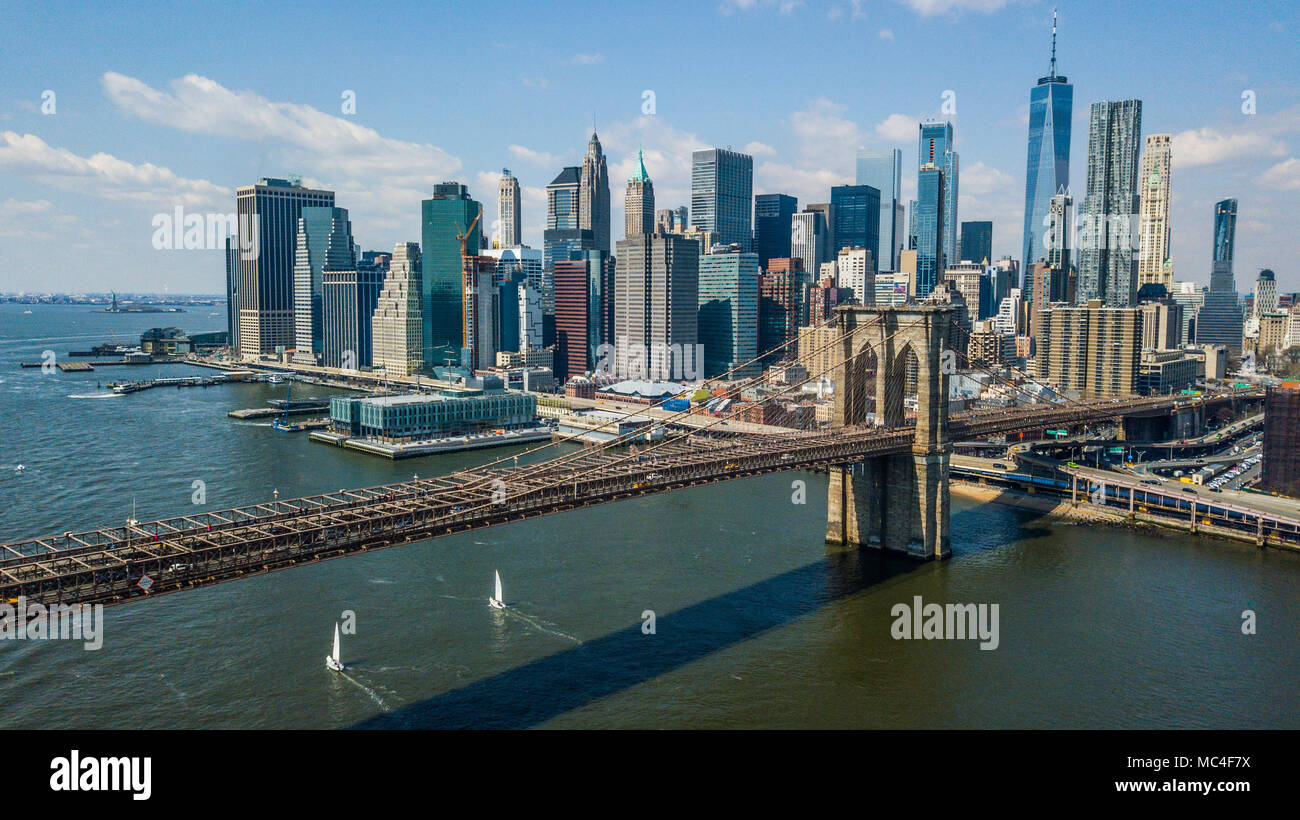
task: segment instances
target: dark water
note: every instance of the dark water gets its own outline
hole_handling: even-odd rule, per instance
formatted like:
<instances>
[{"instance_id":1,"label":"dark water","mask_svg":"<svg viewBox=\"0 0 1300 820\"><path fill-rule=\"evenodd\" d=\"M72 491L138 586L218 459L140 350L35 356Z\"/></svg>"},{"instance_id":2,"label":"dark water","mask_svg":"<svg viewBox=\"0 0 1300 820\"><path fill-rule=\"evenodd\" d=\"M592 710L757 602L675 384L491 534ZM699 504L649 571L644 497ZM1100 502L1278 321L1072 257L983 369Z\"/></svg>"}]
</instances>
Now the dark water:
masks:
<instances>
[{"instance_id":1,"label":"dark water","mask_svg":"<svg viewBox=\"0 0 1300 820\"><path fill-rule=\"evenodd\" d=\"M922 565L865 554L828 555L824 543L825 477L791 474L750 479L606 506L310 566L105 610L105 648L89 653L78 643L0 641L0 727L937 727L1300 727L1300 558L1225 542L1054 523L1002 506L955 500L953 560ZM433 474L501 455L504 451L388 462L227 418L229 409L256 405L284 389L258 385L156 390L107 399L95 385L128 375L118 369L47 375L16 363L110 339L110 329L125 341L153 324L176 324L190 331L220 329L222 315L97 315L86 308L0 305L0 541L120 522L135 503L141 520L191 510L192 481L205 481L209 508L269 499ZM918 595L927 602L996 603L1000 609L1000 647L983 652L974 641L897 641L890 638L891 608ZM345 678L323 668L334 622L345 609L356 612L357 635L344 637ZM501 572L510 609L503 614L486 606L494 568ZM1257 612L1258 634L1241 634L1245 609ZM791 503L794 480L807 481L807 504ZM656 612L655 635L640 630L644 610ZM201 371L181 365L145 368L169 375Z\"/></svg>"}]
</instances>

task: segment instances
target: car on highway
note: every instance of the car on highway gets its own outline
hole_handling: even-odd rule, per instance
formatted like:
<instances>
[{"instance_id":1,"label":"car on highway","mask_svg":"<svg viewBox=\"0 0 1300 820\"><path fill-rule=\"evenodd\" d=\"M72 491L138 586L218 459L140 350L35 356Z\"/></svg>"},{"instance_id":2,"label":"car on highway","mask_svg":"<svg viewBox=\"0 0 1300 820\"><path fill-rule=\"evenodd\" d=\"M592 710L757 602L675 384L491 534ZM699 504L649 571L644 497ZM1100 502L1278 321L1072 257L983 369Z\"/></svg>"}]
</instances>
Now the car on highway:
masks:
<instances>
[{"instance_id":1,"label":"car on highway","mask_svg":"<svg viewBox=\"0 0 1300 820\"><path fill-rule=\"evenodd\" d=\"M1190 487L1183 487L1182 490L1184 492L1193 494L1197 494L1196 490Z\"/></svg>"}]
</instances>

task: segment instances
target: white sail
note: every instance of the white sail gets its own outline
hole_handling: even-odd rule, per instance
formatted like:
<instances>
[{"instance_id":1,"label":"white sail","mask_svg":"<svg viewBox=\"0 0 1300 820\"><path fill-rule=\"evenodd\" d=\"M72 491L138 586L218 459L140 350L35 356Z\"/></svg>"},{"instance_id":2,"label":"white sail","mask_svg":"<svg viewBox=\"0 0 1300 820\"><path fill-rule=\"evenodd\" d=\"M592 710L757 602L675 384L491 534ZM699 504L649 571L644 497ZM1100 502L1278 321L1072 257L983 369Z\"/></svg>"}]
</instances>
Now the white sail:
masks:
<instances>
[{"instance_id":1,"label":"white sail","mask_svg":"<svg viewBox=\"0 0 1300 820\"><path fill-rule=\"evenodd\" d=\"M336 622L333 644L332 658L336 663L340 663L340 636L338 624Z\"/></svg>"},{"instance_id":2,"label":"white sail","mask_svg":"<svg viewBox=\"0 0 1300 820\"><path fill-rule=\"evenodd\" d=\"M500 602L503 602L503 594L501 578L498 571L494 571L495 577L495 588L494 599Z\"/></svg>"}]
</instances>

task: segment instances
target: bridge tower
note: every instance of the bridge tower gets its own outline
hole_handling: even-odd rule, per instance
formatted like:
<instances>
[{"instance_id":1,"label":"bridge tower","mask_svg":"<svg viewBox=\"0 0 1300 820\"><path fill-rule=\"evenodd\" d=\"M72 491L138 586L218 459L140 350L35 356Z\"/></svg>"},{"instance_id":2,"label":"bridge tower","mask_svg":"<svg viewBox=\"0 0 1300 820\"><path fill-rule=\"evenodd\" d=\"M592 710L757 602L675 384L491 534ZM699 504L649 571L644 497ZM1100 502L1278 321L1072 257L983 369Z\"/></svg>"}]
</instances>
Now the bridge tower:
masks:
<instances>
[{"instance_id":1,"label":"bridge tower","mask_svg":"<svg viewBox=\"0 0 1300 820\"><path fill-rule=\"evenodd\" d=\"M910 454L875 457L830 468L827 543L898 551L925 560L947 558L950 554L949 460L952 447L948 437L948 378L956 359L943 355L953 316L952 308L935 306L881 307L837 307L834 326L840 339L833 354L834 405L833 426L863 425L872 404L878 426L893 427L904 424L904 390L910 362L916 362L917 421ZM874 382L874 397L868 397L868 383Z\"/></svg>"}]
</instances>

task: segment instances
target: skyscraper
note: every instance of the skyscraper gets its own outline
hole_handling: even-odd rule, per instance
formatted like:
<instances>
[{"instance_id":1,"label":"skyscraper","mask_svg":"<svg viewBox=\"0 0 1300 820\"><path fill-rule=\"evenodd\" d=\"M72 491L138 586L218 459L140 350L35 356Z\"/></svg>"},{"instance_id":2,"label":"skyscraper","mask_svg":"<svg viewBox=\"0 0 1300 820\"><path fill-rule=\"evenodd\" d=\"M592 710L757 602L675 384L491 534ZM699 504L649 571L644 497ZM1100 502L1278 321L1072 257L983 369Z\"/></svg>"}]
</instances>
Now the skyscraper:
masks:
<instances>
[{"instance_id":1,"label":"skyscraper","mask_svg":"<svg viewBox=\"0 0 1300 820\"><path fill-rule=\"evenodd\" d=\"M698 328L699 243L695 240L672 234L633 237L616 243L614 337L616 366L622 375L641 374L651 379L686 378L698 371L701 363L694 359ZM673 351L683 351L690 361L673 361Z\"/></svg>"},{"instance_id":2,"label":"skyscraper","mask_svg":"<svg viewBox=\"0 0 1300 820\"><path fill-rule=\"evenodd\" d=\"M740 244L746 251L752 247L752 202L753 158L741 153L717 148L693 151L692 156L692 188L690 214L692 226L716 233L718 244Z\"/></svg>"},{"instance_id":3,"label":"skyscraper","mask_svg":"<svg viewBox=\"0 0 1300 820\"><path fill-rule=\"evenodd\" d=\"M654 233L655 225L655 204L653 184L645 169L642 152L638 150L638 166L633 176L628 180L625 197L625 238Z\"/></svg>"},{"instance_id":4,"label":"skyscraper","mask_svg":"<svg viewBox=\"0 0 1300 820\"><path fill-rule=\"evenodd\" d=\"M518 180L510 173L509 169L503 169L498 191L498 247L511 247L521 243L521 192Z\"/></svg>"},{"instance_id":5,"label":"skyscraper","mask_svg":"<svg viewBox=\"0 0 1300 820\"><path fill-rule=\"evenodd\" d=\"M257 184L237 188L238 249L257 248L257 253L238 252L236 263L236 287L239 303L238 354L245 357L256 357L292 347L295 339L294 314L294 266L298 222L302 208L311 206L334 207L334 192L304 188L295 180L263 178Z\"/></svg>"},{"instance_id":6,"label":"skyscraper","mask_svg":"<svg viewBox=\"0 0 1300 820\"><path fill-rule=\"evenodd\" d=\"M1240 351L1242 342L1243 321L1233 274L1233 265L1237 203L1236 199L1225 199L1215 204L1212 272L1208 289L1196 318L1195 335L1197 344L1221 344L1234 353Z\"/></svg>"},{"instance_id":7,"label":"skyscraper","mask_svg":"<svg viewBox=\"0 0 1300 820\"><path fill-rule=\"evenodd\" d=\"M856 184L869 185L880 192L879 243L876 266L883 271L898 271L900 251L906 246L904 223L904 207L901 197L901 149L876 150L864 149L858 151L856 169Z\"/></svg>"},{"instance_id":8,"label":"skyscraper","mask_svg":"<svg viewBox=\"0 0 1300 820\"><path fill-rule=\"evenodd\" d=\"M793 359L796 352L790 344L794 339L801 322L802 295L805 286L794 268L798 263L793 260L784 259L759 276L759 330L758 349L765 357L766 364L785 359Z\"/></svg>"},{"instance_id":9,"label":"skyscraper","mask_svg":"<svg viewBox=\"0 0 1300 820\"><path fill-rule=\"evenodd\" d=\"M957 260L959 157L953 148L953 128L950 122L927 121L919 124L920 136L918 146L918 166L935 165L943 174L942 230L940 236L944 260ZM918 292L918 299L923 295ZM941 265L938 270L944 270Z\"/></svg>"},{"instance_id":10,"label":"skyscraper","mask_svg":"<svg viewBox=\"0 0 1300 820\"><path fill-rule=\"evenodd\" d=\"M423 326L421 302L421 261L420 246L416 243L398 243L394 249L387 275L372 318L373 367L388 377L401 377L420 373L423 369Z\"/></svg>"},{"instance_id":11,"label":"skyscraper","mask_svg":"<svg viewBox=\"0 0 1300 820\"><path fill-rule=\"evenodd\" d=\"M473 226L465 241L465 250L468 256L475 256L481 247L481 217L481 204L471 198L466 186L455 181L435 184L433 198L422 201L422 266L423 358L426 368L462 362L462 349L466 347L464 274L461 241L456 237Z\"/></svg>"},{"instance_id":12,"label":"skyscraper","mask_svg":"<svg viewBox=\"0 0 1300 820\"><path fill-rule=\"evenodd\" d=\"M323 334L322 364L327 367L351 369L367 368L372 365L373 357L372 320L383 285L384 273L381 268L371 265L355 265L350 269L324 269L322 286Z\"/></svg>"},{"instance_id":13,"label":"skyscraper","mask_svg":"<svg viewBox=\"0 0 1300 820\"><path fill-rule=\"evenodd\" d=\"M966 221L961 223L960 254L960 260L949 260L949 266L957 261L969 261L973 263L987 264L992 261L992 231L993 223L989 221Z\"/></svg>"},{"instance_id":14,"label":"skyscraper","mask_svg":"<svg viewBox=\"0 0 1300 820\"><path fill-rule=\"evenodd\" d=\"M565 167L547 187L547 220L543 238L543 263L545 271L553 271L553 261L570 259L572 254L597 248L594 230L580 228L580 192L582 170L577 166Z\"/></svg>"},{"instance_id":15,"label":"skyscraper","mask_svg":"<svg viewBox=\"0 0 1300 820\"><path fill-rule=\"evenodd\" d=\"M836 255L844 248L861 248L870 251L873 264L879 258L880 212L881 190L869 185L844 185L831 187L831 201L834 224L832 232L834 238Z\"/></svg>"},{"instance_id":16,"label":"skyscraper","mask_svg":"<svg viewBox=\"0 0 1300 820\"><path fill-rule=\"evenodd\" d=\"M698 342L703 348L703 376L709 379L735 369L734 378L746 378L758 375L762 365L756 361L758 354L758 288L759 268L756 254L744 252L737 246L731 245L700 256L698 279Z\"/></svg>"},{"instance_id":17,"label":"skyscraper","mask_svg":"<svg viewBox=\"0 0 1300 820\"><path fill-rule=\"evenodd\" d=\"M611 251L611 202L607 163L597 134L593 131L580 170L579 193L579 229L592 230L596 250Z\"/></svg>"},{"instance_id":18,"label":"skyscraper","mask_svg":"<svg viewBox=\"0 0 1300 820\"><path fill-rule=\"evenodd\" d=\"M1036 260L1045 257L1047 248L1041 240L1047 226L1051 197L1068 191L1073 87L1064 76L1056 74L1056 16L1054 11L1052 33L1052 47L1049 74L1039 79L1036 86L1031 90L1030 101L1022 262L1026 272ZM1031 291L1034 284L1028 276L1024 287Z\"/></svg>"},{"instance_id":19,"label":"skyscraper","mask_svg":"<svg viewBox=\"0 0 1300 820\"><path fill-rule=\"evenodd\" d=\"M321 364L324 351L324 323L323 284L325 271L345 271L355 269L354 244L347 210L342 208L310 206L302 208L298 222L294 263L294 290L295 362L312 365Z\"/></svg>"},{"instance_id":20,"label":"skyscraper","mask_svg":"<svg viewBox=\"0 0 1300 820\"><path fill-rule=\"evenodd\" d=\"M791 252L791 221L797 210L797 198L788 195L778 193L755 196L755 210L754 248L759 260L760 267L766 269L769 259L789 257Z\"/></svg>"},{"instance_id":21,"label":"skyscraper","mask_svg":"<svg viewBox=\"0 0 1300 820\"><path fill-rule=\"evenodd\" d=\"M580 257L555 261L554 271L556 347L554 353L554 369L556 380L562 383L573 377L595 369L598 350L601 345L614 344L614 258L609 254L595 250L582 253Z\"/></svg>"},{"instance_id":22,"label":"skyscraper","mask_svg":"<svg viewBox=\"0 0 1300 820\"><path fill-rule=\"evenodd\" d=\"M1164 285L1168 290L1172 285L1172 270L1170 262L1170 197L1171 175L1171 136L1167 134L1153 134L1146 137L1141 166L1139 200L1140 213L1139 226L1138 287L1151 283Z\"/></svg>"},{"instance_id":23,"label":"skyscraper","mask_svg":"<svg viewBox=\"0 0 1300 820\"><path fill-rule=\"evenodd\" d=\"M1141 100L1131 99L1122 101L1102 101L1091 104L1087 172L1087 189L1080 217L1079 267L1077 300L1082 304L1097 297L1111 307L1128 307L1137 303L1136 220L1139 206L1137 188L1141 123Z\"/></svg>"},{"instance_id":24,"label":"skyscraper","mask_svg":"<svg viewBox=\"0 0 1300 820\"><path fill-rule=\"evenodd\" d=\"M947 257L944 250L944 238L947 233L945 221L946 178L941 168L931 162L920 166L918 177L918 198L914 207L914 217L916 248L915 296L919 299L926 298L938 283L940 274L947 266Z\"/></svg>"},{"instance_id":25,"label":"skyscraper","mask_svg":"<svg viewBox=\"0 0 1300 820\"><path fill-rule=\"evenodd\" d=\"M828 240L825 219L821 212L806 210L793 215L791 219L791 236L789 257L799 259L802 264L802 269L808 277L806 281L812 283L827 253Z\"/></svg>"}]
</instances>

